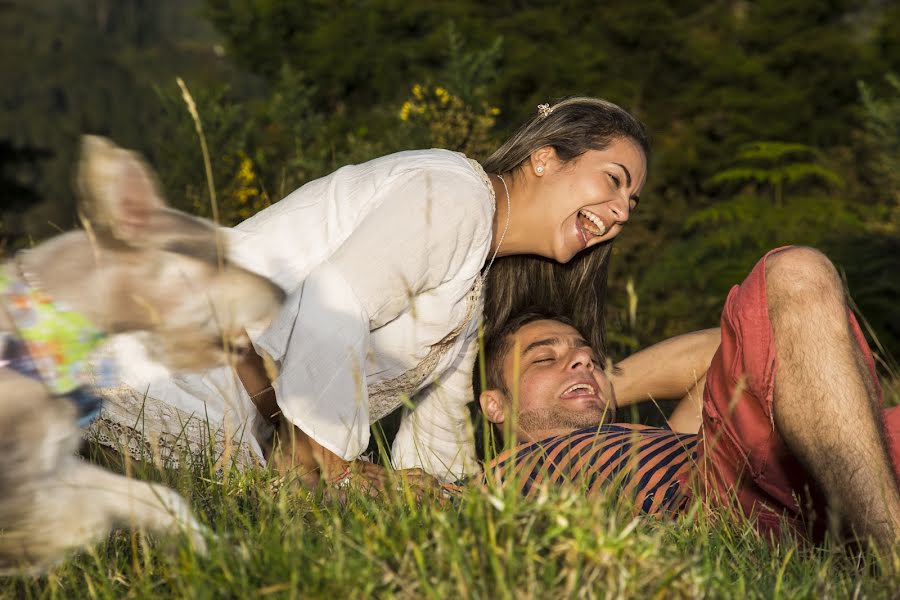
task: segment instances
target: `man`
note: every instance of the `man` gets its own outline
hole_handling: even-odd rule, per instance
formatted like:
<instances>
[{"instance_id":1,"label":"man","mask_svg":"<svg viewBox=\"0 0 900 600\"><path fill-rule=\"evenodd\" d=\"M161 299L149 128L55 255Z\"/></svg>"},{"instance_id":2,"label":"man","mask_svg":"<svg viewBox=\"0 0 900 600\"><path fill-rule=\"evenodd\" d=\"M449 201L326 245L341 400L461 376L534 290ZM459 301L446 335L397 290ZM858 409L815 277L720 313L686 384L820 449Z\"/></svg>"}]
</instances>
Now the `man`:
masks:
<instances>
[{"instance_id":1,"label":"man","mask_svg":"<svg viewBox=\"0 0 900 600\"><path fill-rule=\"evenodd\" d=\"M487 472L506 479L513 472L526 475L515 479L527 494L541 479L569 480L593 490L612 480L646 512L680 510L694 494L714 503L736 502L763 533L776 533L783 519L797 532L819 538L831 518L838 518L863 537L870 536L883 548L900 542L900 494L897 483L900 446L891 442L900 436L900 409L883 410L873 360L855 320L848 310L839 276L824 255L806 247L775 250L761 260L742 284L731 290L722 313L721 329L688 334L651 347L622 361L608 378L580 334L567 323L531 314L510 322L502 334L487 344L488 386L479 399L485 417L515 437L516 446L488 463ZM674 430L611 423L617 406L644 400L684 397L670 420Z\"/></svg>"}]
</instances>

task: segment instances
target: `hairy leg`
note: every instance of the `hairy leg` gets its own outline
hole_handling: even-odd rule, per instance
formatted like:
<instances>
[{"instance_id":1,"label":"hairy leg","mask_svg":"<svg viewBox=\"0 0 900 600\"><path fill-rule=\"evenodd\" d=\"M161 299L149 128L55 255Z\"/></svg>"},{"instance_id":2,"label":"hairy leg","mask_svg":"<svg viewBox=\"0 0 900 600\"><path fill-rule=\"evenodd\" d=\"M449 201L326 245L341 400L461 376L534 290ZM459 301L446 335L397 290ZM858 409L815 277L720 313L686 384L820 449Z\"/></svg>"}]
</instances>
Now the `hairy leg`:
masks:
<instances>
[{"instance_id":1,"label":"hairy leg","mask_svg":"<svg viewBox=\"0 0 900 600\"><path fill-rule=\"evenodd\" d=\"M774 422L785 442L825 491L832 508L862 536L871 536L881 547L890 548L900 540L900 493L886 448L877 389L850 328L846 301L838 274L825 256L810 248L792 248L770 255L766 265L766 285L770 319L775 339L777 362L773 407Z\"/></svg>"}]
</instances>

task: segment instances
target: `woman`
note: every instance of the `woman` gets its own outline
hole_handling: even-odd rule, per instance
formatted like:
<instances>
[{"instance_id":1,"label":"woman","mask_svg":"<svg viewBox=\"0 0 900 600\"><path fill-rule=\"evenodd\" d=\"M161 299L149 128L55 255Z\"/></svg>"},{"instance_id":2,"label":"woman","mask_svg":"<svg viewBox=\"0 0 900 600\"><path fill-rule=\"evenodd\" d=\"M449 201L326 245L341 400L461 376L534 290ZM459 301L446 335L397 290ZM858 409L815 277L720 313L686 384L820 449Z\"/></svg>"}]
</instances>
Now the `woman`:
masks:
<instances>
[{"instance_id":1,"label":"woman","mask_svg":"<svg viewBox=\"0 0 900 600\"><path fill-rule=\"evenodd\" d=\"M441 479L453 479L477 471L466 405L472 399L471 380L487 272L491 323L518 307L520 296L534 304L536 294L572 314L590 315L576 324L591 333L591 344L602 338L602 292L609 241L618 234L636 205L646 177L649 144L642 124L612 103L590 98L569 98L552 107L545 105L485 162L484 167L458 153L440 150L402 152L343 169L306 185L228 232L229 258L272 279L291 294L279 318L264 331L249 333L256 351L277 366L273 398L262 360L252 354L237 364L238 381L229 367L198 375L174 376L149 367L132 340L122 340L115 349L125 385L114 394L96 430L105 436L136 424L169 447L194 447L208 424L220 440L239 432L246 452L261 459L269 431L266 417L279 413L282 443L274 456L282 464L299 464L337 482L347 481L348 465L367 448L370 424L402 406L404 413L391 455L396 468L420 467ZM138 456L145 447L130 440L131 450ZM188 422L189 415L209 421L201 426Z\"/></svg>"}]
</instances>

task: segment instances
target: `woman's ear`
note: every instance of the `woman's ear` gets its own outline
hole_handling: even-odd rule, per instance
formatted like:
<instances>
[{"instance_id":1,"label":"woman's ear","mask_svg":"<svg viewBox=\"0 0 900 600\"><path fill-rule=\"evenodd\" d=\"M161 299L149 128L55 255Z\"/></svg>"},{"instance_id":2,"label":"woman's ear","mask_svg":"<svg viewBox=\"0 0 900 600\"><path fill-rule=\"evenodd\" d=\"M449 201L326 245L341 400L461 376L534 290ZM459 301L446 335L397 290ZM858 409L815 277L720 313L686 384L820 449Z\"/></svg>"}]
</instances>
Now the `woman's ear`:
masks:
<instances>
[{"instance_id":1,"label":"woman's ear","mask_svg":"<svg viewBox=\"0 0 900 600\"><path fill-rule=\"evenodd\" d=\"M483 413L488 420L495 424L502 424L505 420L505 398L503 393L497 389L484 390L480 395L479 400Z\"/></svg>"},{"instance_id":2,"label":"woman's ear","mask_svg":"<svg viewBox=\"0 0 900 600\"><path fill-rule=\"evenodd\" d=\"M551 163L556 161L556 150L551 146L544 146L531 153L529 164L529 168L534 175L540 177L546 174Z\"/></svg>"}]
</instances>

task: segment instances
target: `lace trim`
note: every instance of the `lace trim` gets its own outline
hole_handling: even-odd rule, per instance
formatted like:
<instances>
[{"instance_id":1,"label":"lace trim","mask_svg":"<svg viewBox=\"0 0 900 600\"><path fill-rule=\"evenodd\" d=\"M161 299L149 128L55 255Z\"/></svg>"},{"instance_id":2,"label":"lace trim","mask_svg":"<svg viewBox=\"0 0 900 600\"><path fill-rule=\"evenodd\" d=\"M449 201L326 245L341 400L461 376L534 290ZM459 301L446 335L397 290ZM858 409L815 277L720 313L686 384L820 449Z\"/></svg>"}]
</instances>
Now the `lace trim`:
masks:
<instances>
[{"instance_id":1,"label":"lace trim","mask_svg":"<svg viewBox=\"0 0 900 600\"><path fill-rule=\"evenodd\" d=\"M492 206L496 212L496 197L493 185L488 174L485 171L481 164L477 161L468 157L467 160L473 169L480 177L490 193Z\"/></svg>"},{"instance_id":2,"label":"lace trim","mask_svg":"<svg viewBox=\"0 0 900 600\"><path fill-rule=\"evenodd\" d=\"M223 423L210 423L205 419L139 393L126 385L115 388L98 390L104 401L100 415L83 434L85 438L129 455L134 461L151 462L162 468L175 468L211 458L217 471L234 464L242 469L264 464L260 457L242 437L250 435L243 426L227 437ZM226 445L226 439L232 440Z\"/></svg>"},{"instance_id":3,"label":"lace trim","mask_svg":"<svg viewBox=\"0 0 900 600\"><path fill-rule=\"evenodd\" d=\"M482 286L482 278L479 274L466 298L466 315L451 332L440 341L432 345L427 355L415 367L392 379L368 386L369 420L374 422L389 414L403 403L404 399L409 399L433 371L440 360L451 348L460 334L470 322L480 305Z\"/></svg>"}]
</instances>

